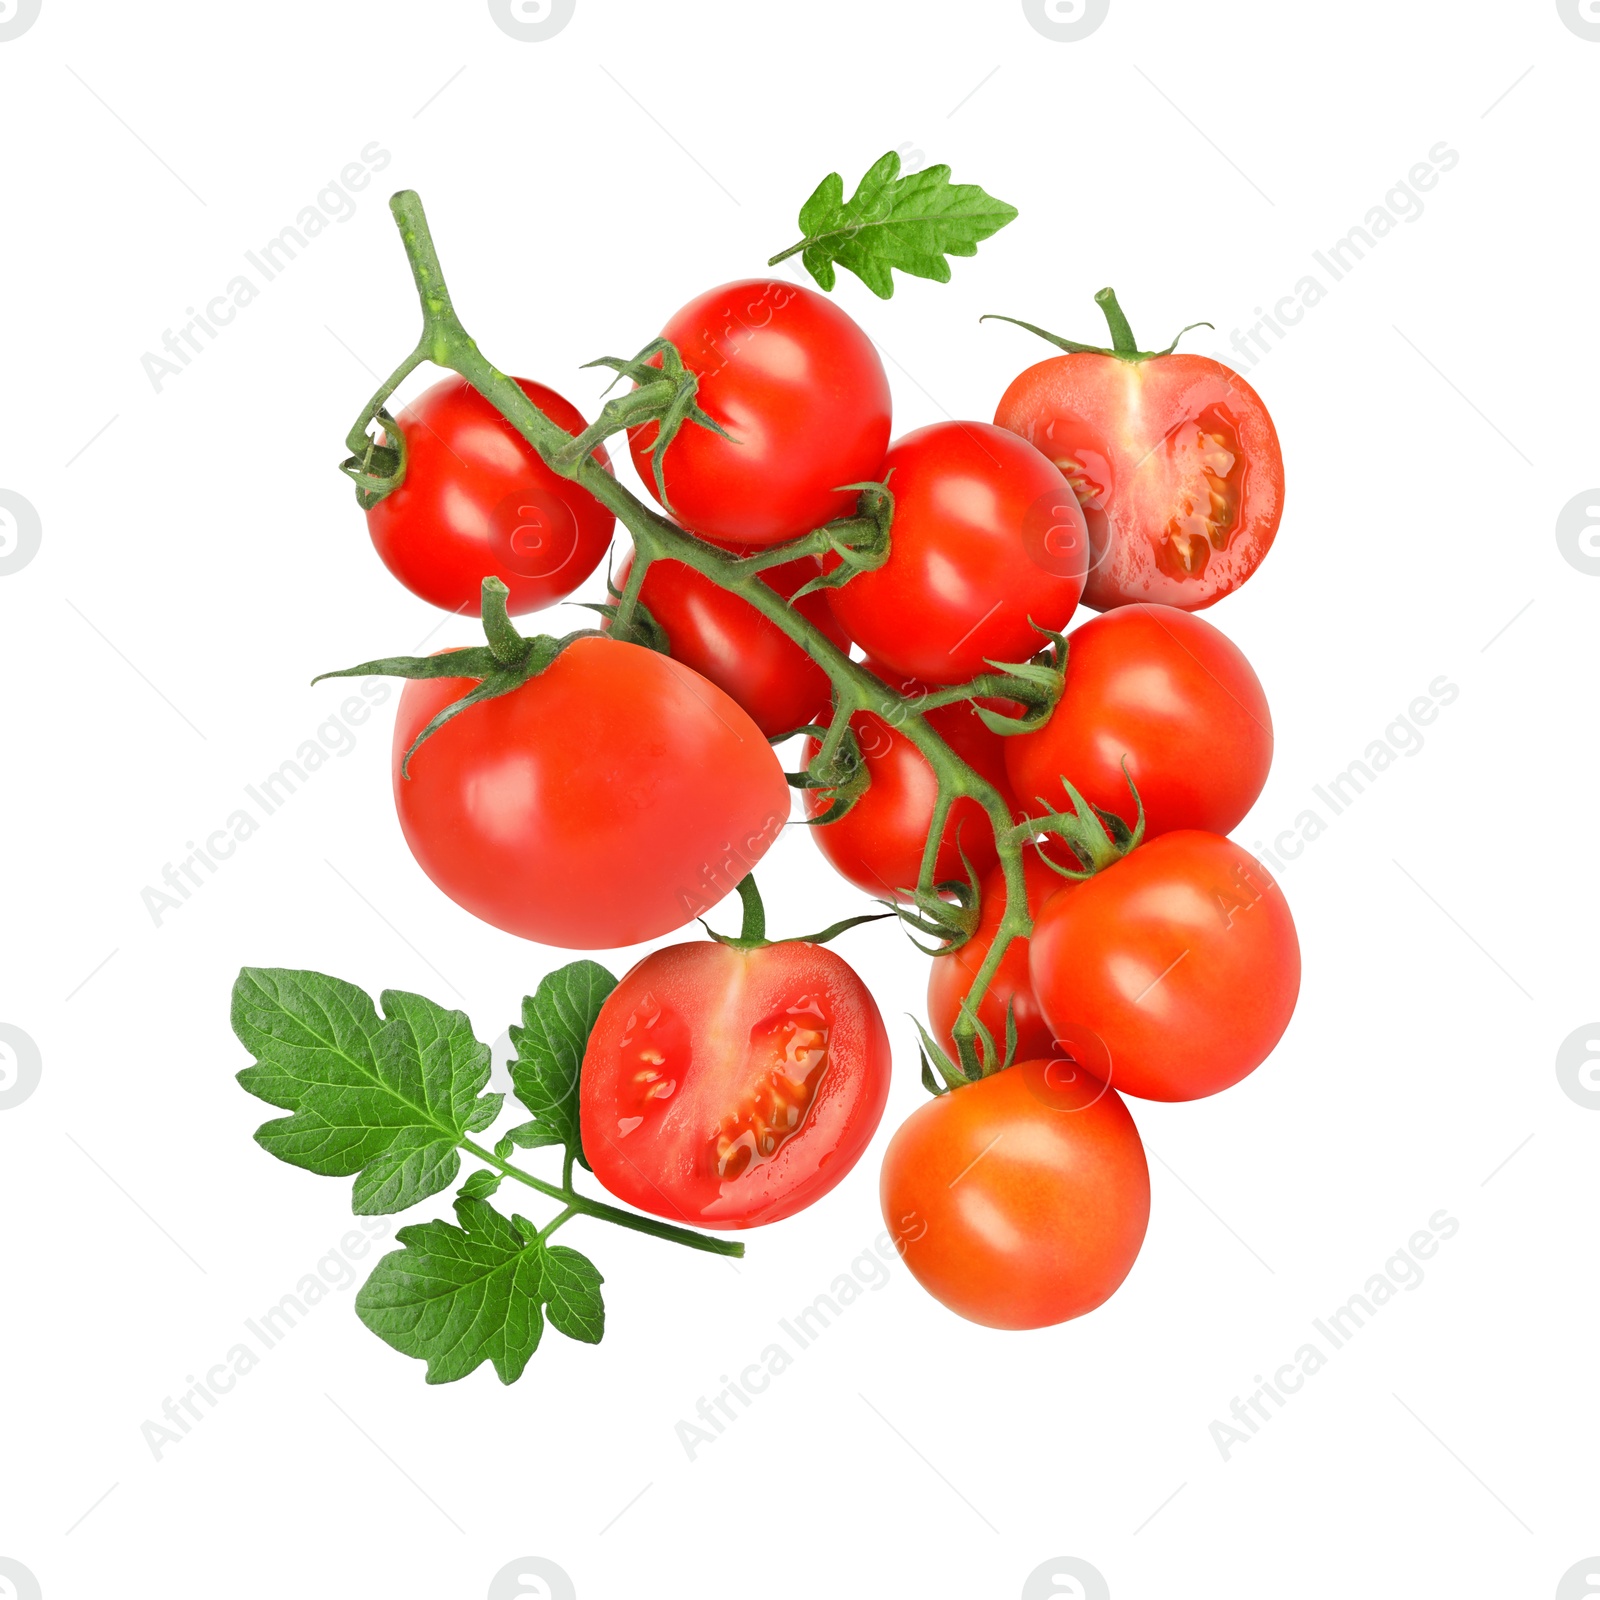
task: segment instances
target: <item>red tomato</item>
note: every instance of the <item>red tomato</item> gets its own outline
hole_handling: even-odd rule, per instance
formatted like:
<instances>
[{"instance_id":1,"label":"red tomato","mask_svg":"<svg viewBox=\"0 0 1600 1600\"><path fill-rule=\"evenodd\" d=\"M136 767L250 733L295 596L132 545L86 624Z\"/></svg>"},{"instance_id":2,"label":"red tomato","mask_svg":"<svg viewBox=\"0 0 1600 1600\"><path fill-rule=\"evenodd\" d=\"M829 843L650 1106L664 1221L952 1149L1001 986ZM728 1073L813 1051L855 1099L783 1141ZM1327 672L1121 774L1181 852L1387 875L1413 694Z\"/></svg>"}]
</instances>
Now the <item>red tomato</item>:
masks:
<instances>
[{"instance_id":1,"label":"red tomato","mask_svg":"<svg viewBox=\"0 0 1600 1600\"><path fill-rule=\"evenodd\" d=\"M706 941L674 946L649 955L628 973L605 1002L589 1039L579 1082L582 1149L599 1179L614 1195L644 1211L703 1227L733 1229L775 1222L815 1202L849 1173L877 1130L890 1080L890 1045L877 1006L861 980L841 958L821 946L791 941L743 951Z\"/></svg>"},{"instance_id":2,"label":"red tomato","mask_svg":"<svg viewBox=\"0 0 1600 1600\"><path fill-rule=\"evenodd\" d=\"M397 712L393 750L393 788L402 831L422 870L454 901L496 928L544 943L572 949L612 948L649 939L682 926L724 897L775 841L789 815L789 793L780 764L757 727L734 701L686 667L641 646L585 637L566 648L548 668L511 693L473 706L437 730L411 758L409 779L401 775L402 758L416 736L439 711L475 686L466 679L408 681Z\"/></svg>"},{"instance_id":3,"label":"red tomato","mask_svg":"<svg viewBox=\"0 0 1600 1600\"><path fill-rule=\"evenodd\" d=\"M1082 593L1089 548L1082 513L1048 459L1003 430L980 423L948 422L917 429L895 443L886 460L895 501L889 560L877 570L860 573L828 597L836 617L867 654L898 672L941 684L963 682L987 670L987 661L1026 661L1046 644L1034 626L1064 628Z\"/></svg>"},{"instance_id":4,"label":"red tomato","mask_svg":"<svg viewBox=\"0 0 1600 1600\"><path fill-rule=\"evenodd\" d=\"M934 771L908 738L875 714L862 711L851 720L871 778L870 787L840 820L808 829L829 862L844 877L869 894L904 901L917 885L922 857L932 821L938 786ZM1006 777L1002 737L991 732L965 703L937 708L926 714L927 721L961 759L998 788L1015 813ZM966 880L962 852L980 875L998 859L988 815L975 799L962 796L951 807L936 861L935 881ZM818 816L833 802L829 790L805 790L807 815ZM904 693L914 695L918 687L868 660L864 665ZM818 752L818 740L806 741L807 762Z\"/></svg>"},{"instance_id":5,"label":"red tomato","mask_svg":"<svg viewBox=\"0 0 1600 1600\"><path fill-rule=\"evenodd\" d=\"M682 563L660 558L650 565L641 588L641 600L667 634L673 657L719 686L748 712L766 736L772 738L828 716L832 699L830 682L823 670L776 626L746 602ZM766 569L761 579L786 599L820 570L813 558ZM849 642L819 592L794 602L795 608L845 651ZM619 589L625 585L633 561L630 555L614 581Z\"/></svg>"},{"instance_id":6,"label":"red tomato","mask_svg":"<svg viewBox=\"0 0 1600 1600\"><path fill-rule=\"evenodd\" d=\"M1267 554L1280 523L1284 489L1283 461L1276 432L1261 399L1243 378L1209 357L1178 353L1129 360L1114 355L1067 353L1041 362L1022 372L1002 395L994 422L1029 441L1052 460L1068 479L1086 512L1092 551L1084 603L1101 610L1136 601L1151 601L1191 610L1205 608L1243 583Z\"/></svg>"},{"instance_id":7,"label":"red tomato","mask_svg":"<svg viewBox=\"0 0 1600 1600\"><path fill-rule=\"evenodd\" d=\"M397 422L406 441L408 464L403 484L366 513L371 538L386 566L412 592L435 605L467 615L479 616L482 579L494 575L508 586L507 611L516 615L549 606L572 592L593 571L608 546L614 526L614 515L583 489L552 471L494 407L460 377L451 376L431 387L398 414ZM555 423L575 434L587 426L582 414L558 393L526 379L516 379L521 390ZM593 458L610 469L606 451L597 445Z\"/></svg>"},{"instance_id":8,"label":"red tomato","mask_svg":"<svg viewBox=\"0 0 1600 1600\"><path fill-rule=\"evenodd\" d=\"M1242 652L1209 622L1170 607L1143 604L1124 607L1083 624L1070 635L1064 695L1042 730L1006 739L1004 752L1013 790L1027 810L1072 809L1060 780L1067 777L1091 803L1134 821L1135 810L1121 766L1124 759L1144 806L1147 838L1183 828L1228 834L1252 807L1266 780L1274 748L1271 717L1261 685Z\"/></svg>"},{"instance_id":9,"label":"red tomato","mask_svg":"<svg viewBox=\"0 0 1600 1600\"><path fill-rule=\"evenodd\" d=\"M699 380L698 405L733 437L733 443L694 423L685 423L665 452L663 470L671 510L688 527L716 541L761 546L782 542L855 510L857 496L841 486L882 479L890 428L890 396L886 373L869 337L834 302L819 293L781 281L760 279L727 284L689 301L662 329ZM655 475L647 451L656 438L657 424L630 429L630 446L639 476L654 495Z\"/></svg>"},{"instance_id":10,"label":"red tomato","mask_svg":"<svg viewBox=\"0 0 1600 1600\"><path fill-rule=\"evenodd\" d=\"M1040 1006L1057 1039L1098 1040L1109 1081L1124 1093L1166 1102L1195 1099L1226 1089L1256 1068L1277 1044L1294 1010L1300 979L1300 953L1294 925L1280 888L1257 860L1231 841L1209 833L1181 830L1151 841L1044 907L1030 942L1030 973Z\"/></svg>"},{"instance_id":11,"label":"red tomato","mask_svg":"<svg viewBox=\"0 0 1600 1600\"><path fill-rule=\"evenodd\" d=\"M1081 1315L1103 1303L1125 1279L1142 1245L1149 1215L1149 1174L1138 1130L1118 1095L1062 1059L1026 1061L925 1103L896 1132L885 1155L880 1191L883 1216L913 1276L941 1303L968 1320L995 1328L1020 1329L1053 1325Z\"/></svg>"},{"instance_id":12,"label":"red tomato","mask_svg":"<svg viewBox=\"0 0 1600 1600\"><path fill-rule=\"evenodd\" d=\"M1005 908L1004 870L996 863L982 884L979 926L970 940L953 953L933 959L926 1001L931 1033L955 1057L952 1029L960 1014L960 1006L988 955ZM978 1017L1002 1052L1005 1046L1007 1004L1012 1003L1017 1032L1016 1060L1049 1056L1054 1052L1054 1037L1039 1008L1029 975L1027 939L1012 939L978 1006ZM1036 917L1052 896L1076 887L1030 849L1023 856L1030 914Z\"/></svg>"}]
</instances>

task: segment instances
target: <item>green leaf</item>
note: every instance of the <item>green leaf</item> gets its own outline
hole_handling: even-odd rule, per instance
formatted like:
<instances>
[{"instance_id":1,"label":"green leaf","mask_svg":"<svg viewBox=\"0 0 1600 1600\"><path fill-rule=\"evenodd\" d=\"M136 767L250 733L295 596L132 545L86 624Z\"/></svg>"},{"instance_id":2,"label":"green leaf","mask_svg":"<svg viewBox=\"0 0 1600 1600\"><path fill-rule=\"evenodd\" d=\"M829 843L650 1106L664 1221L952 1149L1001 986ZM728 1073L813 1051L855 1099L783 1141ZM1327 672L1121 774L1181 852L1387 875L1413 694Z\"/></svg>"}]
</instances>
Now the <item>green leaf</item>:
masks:
<instances>
[{"instance_id":1,"label":"green leaf","mask_svg":"<svg viewBox=\"0 0 1600 1600\"><path fill-rule=\"evenodd\" d=\"M401 1228L396 1236L403 1248L383 1257L357 1296L356 1311L365 1325L400 1353L426 1360L428 1383L455 1382L489 1360L503 1383L516 1382L540 1341L545 1320L540 1306L548 1302L551 1325L574 1338L597 1343L603 1331L602 1277L582 1255L562 1247L545 1247L532 1224L519 1216L505 1217L481 1199L463 1194L454 1201L459 1228L441 1220Z\"/></svg>"},{"instance_id":2,"label":"green leaf","mask_svg":"<svg viewBox=\"0 0 1600 1600\"><path fill-rule=\"evenodd\" d=\"M580 1071L587 1040L603 1003L616 985L616 979L595 961L579 960L545 976L534 995L523 1000L523 1023L508 1030L518 1057L508 1065L517 1097L552 1138L540 1138L540 1143L561 1142L588 1168L580 1143L578 1101Z\"/></svg>"},{"instance_id":3,"label":"green leaf","mask_svg":"<svg viewBox=\"0 0 1600 1600\"><path fill-rule=\"evenodd\" d=\"M232 1015L235 1033L258 1059L237 1076L246 1090L294 1114L261 1125L256 1140L277 1158L322 1175L356 1177L352 1204L357 1214L386 1214L406 1208L452 1184L459 1170L458 1145L467 1134L489 1125L499 1113L503 1096L481 1094L489 1078L489 1048L476 1040L465 1015L408 992L386 991L381 997L385 1015L380 1017L366 993L339 980L311 972L245 968L234 985Z\"/></svg>"},{"instance_id":4,"label":"green leaf","mask_svg":"<svg viewBox=\"0 0 1600 1600\"><path fill-rule=\"evenodd\" d=\"M562 1137L557 1130L537 1120L533 1120L518 1125L507 1131L495 1145L495 1154L503 1161L508 1159L515 1148L538 1148L562 1143Z\"/></svg>"},{"instance_id":5,"label":"green leaf","mask_svg":"<svg viewBox=\"0 0 1600 1600\"><path fill-rule=\"evenodd\" d=\"M987 194L977 185L950 183L950 167L938 165L901 177L899 153L890 150L867 172L850 200L845 201L842 176L836 172L825 178L802 207L799 220L803 241L772 260L771 265L799 251L805 266L822 289L830 292L835 286L834 262L856 274L879 298L890 298L894 288L891 269L940 282L950 281L949 256L973 256L979 244L1017 216L1016 208Z\"/></svg>"},{"instance_id":6,"label":"green leaf","mask_svg":"<svg viewBox=\"0 0 1600 1600\"><path fill-rule=\"evenodd\" d=\"M502 1181L502 1175L489 1169L478 1169L469 1175L460 1192L464 1196L475 1199L484 1200L492 1196L498 1189Z\"/></svg>"}]
</instances>

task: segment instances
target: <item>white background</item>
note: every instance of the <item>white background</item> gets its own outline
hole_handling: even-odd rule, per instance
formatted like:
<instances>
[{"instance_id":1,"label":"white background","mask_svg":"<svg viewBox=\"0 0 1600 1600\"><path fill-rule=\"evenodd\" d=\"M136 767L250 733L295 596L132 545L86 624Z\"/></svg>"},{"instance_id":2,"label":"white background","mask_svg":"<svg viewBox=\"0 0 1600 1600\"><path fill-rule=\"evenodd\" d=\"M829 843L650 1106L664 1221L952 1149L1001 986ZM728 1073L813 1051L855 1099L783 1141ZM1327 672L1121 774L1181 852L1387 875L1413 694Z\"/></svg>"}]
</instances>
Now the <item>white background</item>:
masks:
<instances>
[{"instance_id":1,"label":"white background","mask_svg":"<svg viewBox=\"0 0 1600 1600\"><path fill-rule=\"evenodd\" d=\"M581 1596L1016 1594L1050 1557L1092 1562L1114 1597L1551 1596L1572 1564L1596 1554L1595 1114L1561 1091L1556 1048L1595 1015L1592 640L1600 583L1557 550L1557 513L1595 481L1593 112L1600 56L1546 1L1312 8L1262 0L1119 0L1090 39L1053 43L1014 4L584 0L556 38L518 43L482 5L154 7L46 1L34 27L0 46L5 366L0 388L0 484L39 511L40 554L0 581L6 756L0 1019L38 1043L41 1085L0 1119L0 1555L31 1571L43 1596L480 1596L515 1557L556 1561ZM422 191L461 315L500 366L553 383L593 415L602 382L580 362L638 348L690 294L763 268L817 180L903 146L1018 205L1021 216L941 285L905 280L886 304L843 274L837 296L886 352L899 431L948 415L987 419L1008 379L1046 352L991 309L1096 339L1095 289L1113 283L1146 345L1203 316L1226 337L1286 293L1441 140L1460 163L1251 373L1282 434L1289 494L1278 545L1248 588L1207 614L1243 646L1267 686L1279 735L1273 776L1239 840L1271 841L1440 674L1461 689L1425 737L1282 873L1306 958L1300 1009L1274 1057L1240 1088L1198 1105L1134 1105L1152 1160L1151 1233L1123 1291L1087 1320L1027 1335L961 1324L895 1267L693 1462L674 1429L871 1245L882 1144L921 1099L911 1042L926 969L885 923L842 940L891 1019L898 1075L879 1140L847 1181L806 1214L753 1236L738 1267L590 1225L579 1240L607 1275L608 1333L597 1349L550 1335L514 1388L490 1372L432 1389L334 1293L159 1462L140 1430L351 1229L346 1185L275 1164L249 1138L270 1110L238 1090L227 993L241 963L305 966L462 1005L489 1041L561 955L478 925L425 881L400 840L387 788L390 705L159 928L140 896L349 694L314 672L419 645L438 619L384 574L336 461L362 400L414 340L417 310L384 197L401 185ZM1258 1435L1224 1461L1208 1430L1443 1207L1460 1232ZM388 170L159 394L140 360L375 140ZM762 873L775 924L797 931L866 908L795 829ZM472 636L451 620L428 648Z\"/></svg>"}]
</instances>

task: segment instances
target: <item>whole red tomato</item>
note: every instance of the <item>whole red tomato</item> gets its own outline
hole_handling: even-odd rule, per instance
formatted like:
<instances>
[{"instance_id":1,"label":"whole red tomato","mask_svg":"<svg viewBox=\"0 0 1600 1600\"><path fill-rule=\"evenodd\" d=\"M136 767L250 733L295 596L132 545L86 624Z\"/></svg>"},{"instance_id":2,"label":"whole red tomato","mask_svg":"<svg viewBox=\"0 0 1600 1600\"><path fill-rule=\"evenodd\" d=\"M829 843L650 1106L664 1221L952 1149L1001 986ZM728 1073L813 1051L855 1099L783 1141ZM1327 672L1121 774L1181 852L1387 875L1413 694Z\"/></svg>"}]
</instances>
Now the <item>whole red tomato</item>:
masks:
<instances>
[{"instance_id":1,"label":"whole red tomato","mask_svg":"<svg viewBox=\"0 0 1600 1600\"><path fill-rule=\"evenodd\" d=\"M586 1048L579 1091L583 1151L600 1181L617 1197L647 1212L708 1228L744 1228L777 1221L815 1202L850 1171L871 1140L884 1110L890 1079L890 1045L876 1003L853 970L829 949L803 942L776 943L746 950L705 942L673 946L649 955L628 973L604 1003Z\"/></svg>"},{"instance_id":2,"label":"whole red tomato","mask_svg":"<svg viewBox=\"0 0 1600 1600\"><path fill-rule=\"evenodd\" d=\"M800 647L752 606L681 562L659 558L651 563L641 587L640 599L668 636L672 656L720 687L749 713L769 739L827 717L832 689L827 675ZM760 579L787 599L820 570L813 558L766 569ZM797 610L844 650L850 644L819 592L792 602ZM633 562L630 555L615 579L618 589L624 587ZM749 554L748 548L735 548L733 554Z\"/></svg>"},{"instance_id":3,"label":"whole red tomato","mask_svg":"<svg viewBox=\"0 0 1600 1600\"><path fill-rule=\"evenodd\" d=\"M1022 1329L1053 1325L1081 1315L1103 1303L1125 1280L1146 1235L1150 1196L1147 1164L1136 1126L1119 1096L1063 1059L1025 1061L924 1103L896 1132L885 1155L879 1192L884 1218L913 1277L942 1304L968 1320L995 1328Z\"/></svg>"},{"instance_id":4,"label":"whole red tomato","mask_svg":"<svg viewBox=\"0 0 1600 1600\"><path fill-rule=\"evenodd\" d=\"M1150 601L1191 610L1203 609L1242 584L1264 558L1277 532L1283 509L1284 470L1277 434L1262 400L1243 378L1219 362L1195 354L1138 352L1128 332L1121 351L1067 353L1030 366L1013 381L999 401L994 422L1034 444L1066 475L1086 513L1092 551L1084 602L1100 611L1131 602ZM1109 290L1098 295L1117 336L1128 327Z\"/></svg>"},{"instance_id":5,"label":"whole red tomato","mask_svg":"<svg viewBox=\"0 0 1600 1600\"><path fill-rule=\"evenodd\" d=\"M963 682L990 669L985 663L1025 661L1046 644L1036 627L1064 628L1082 593L1089 549L1081 510L1048 459L1006 431L982 423L948 422L917 429L893 444L886 463L895 500L888 562L828 592L829 602L846 631L872 657L894 671L939 684Z\"/></svg>"},{"instance_id":6,"label":"whole red tomato","mask_svg":"<svg viewBox=\"0 0 1600 1600\"><path fill-rule=\"evenodd\" d=\"M840 874L870 895L905 900L917 884L938 792L936 773L904 733L871 712L858 712L851 721L870 775L870 786L841 819L808 829L825 857ZM1006 777L1002 737L991 732L965 703L932 709L925 718L957 755L998 789L1015 812ZM997 860L992 827L980 803L965 795L952 803L937 856L934 881L966 880L963 853L980 875ZM818 816L833 803L830 790L804 790L807 815ZM905 694L915 695L918 686L868 660L864 665ZM809 762L820 747L817 740L807 740L805 758Z\"/></svg>"},{"instance_id":7,"label":"whole red tomato","mask_svg":"<svg viewBox=\"0 0 1600 1600\"><path fill-rule=\"evenodd\" d=\"M1123 607L1085 623L1070 633L1064 694L1047 723L1037 732L1006 738L1004 754L1014 792L1024 807L1036 815L1048 807L1071 809L1060 778L1068 778L1092 804L1134 821L1134 808L1122 766L1123 760L1143 802L1147 838L1183 828L1230 833L1256 801L1266 780L1274 748L1271 717L1261 685L1241 650L1207 621L1168 606L1138 604Z\"/></svg>"},{"instance_id":8,"label":"whole red tomato","mask_svg":"<svg viewBox=\"0 0 1600 1600\"><path fill-rule=\"evenodd\" d=\"M987 958L1005 908L1004 871L997 862L982 883L979 925L971 938L955 952L932 960L928 984L927 1004L930 1032L954 1056L953 1030L963 1001ZM1051 1056L1055 1042L1033 992L1029 969L1028 939L1012 939L978 1006L977 1015L1001 1051L1005 1047L1007 1005L1011 1005L1017 1031L1016 1059ZM1054 894L1072 891L1076 883L1056 872L1030 848L1023 855L1029 912L1035 918Z\"/></svg>"},{"instance_id":9,"label":"whole red tomato","mask_svg":"<svg viewBox=\"0 0 1600 1600\"><path fill-rule=\"evenodd\" d=\"M757 279L726 284L689 301L662 330L699 380L698 405L733 437L726 440L704 427L685 422L665 451L662 468L670 507L683 525L718 542L765 546L791 539L855 510L857 496L843 486L882 479L890 428L890 396L886 373L869 337L827 296L782 281ZM648 451L658 434L655 422L630 430L630 448L641 479L655 495L655 477Z\"/></svg>"},{"instance_id":10,"label":"whole red tomato","mask_svg":"<svg viewBox=\"0 0 1600 1600\"><path fill-rule=\"evenodd\" d=\"M1300 952L1293 922L1281 890L1262 865L1232 841L1201 831L1178 831L1151 841L1044 906L1030 942L1030 973L1041 1010L1058 1040L1096 1040L1096 1065L1105 1067L1109 1081L1124 1093L1165 1102L1211 1095L1241 1080L1264 1060L1278 1042L1294 1010L1300 982Z\"/></svg>"},{"instance_id":11,"label":"whole red tomato","mask_svg":"<svg viewBox=\"0 0 1600 1600\"><path fill-rule=\"evenodd\" d=\"M402 485L366 512L370 537L387 567L412 593L447 610L478 616L483 577L498 576L508 587L507 611L516 615L549 606L567 596L593 571L608 546L614 526L614 515L582 488L552 471L494 407L463 379L453 375L430 387L400 413L396 421L405 438L408 464ZM575 434L587 426L582 414L558 393L529 380L517 379L518 386L553 422ZM597 446L593 458L610 469L605 449Z\"/></svg>"},{"instance_id":12,"label":"whole red tomato","mask_svg":"<svg viewBox=\"0 0 1600 1600\"><path fill-rule=\"evenodd\" d=\"M687 667L642 647L600 638L577 640L519 689L472 706L434 732L411 757L408 778L401 771L405 751L437 713L475 687L463 678L408 681L397 714L393 748L393 789L402 831L422 870L453 900L492 926L541 943L576 949L611 948L649 939L682 926L724 897L775 841L789 815L789 791L779 763L761 732L738 705Z\"/></svg>"}]
</instances>

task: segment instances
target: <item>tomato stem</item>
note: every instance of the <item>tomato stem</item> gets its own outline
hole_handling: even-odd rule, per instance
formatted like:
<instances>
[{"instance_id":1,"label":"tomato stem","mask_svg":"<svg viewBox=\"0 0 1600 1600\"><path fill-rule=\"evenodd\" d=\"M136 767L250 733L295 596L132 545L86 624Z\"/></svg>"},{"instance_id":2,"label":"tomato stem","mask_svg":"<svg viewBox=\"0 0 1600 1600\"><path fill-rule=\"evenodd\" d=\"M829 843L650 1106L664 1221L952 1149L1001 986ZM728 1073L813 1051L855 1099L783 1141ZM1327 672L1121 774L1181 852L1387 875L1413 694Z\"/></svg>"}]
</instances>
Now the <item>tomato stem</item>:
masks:
<instances>
[{"instance_id":1,"label":"tomato stem","mask_svg":"<svg viewBox=\"0 0 1600 1600\"><path fill-rule=\"evenodd\" d=\"M1112 347L1115 354L1126 357L1138 354L1138 347L1127 318L1119 304L1114 290L1108 286L1097 292L1093 297L1104 313L1112 339Z\"/></svg>"},{"instance_id":2,"label":"tomato stem","mask_svg":"<svg viewBox=\"0 0 1600 1600\"><path fill-rule=\"evenodd\" d=\"M766 917L761 895L752 872L736 885L744 909L739 943L754 946L763 943L766 938Z\"/></svg>"}]
</instances>

